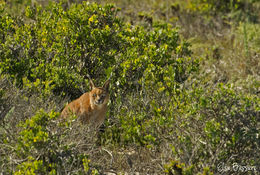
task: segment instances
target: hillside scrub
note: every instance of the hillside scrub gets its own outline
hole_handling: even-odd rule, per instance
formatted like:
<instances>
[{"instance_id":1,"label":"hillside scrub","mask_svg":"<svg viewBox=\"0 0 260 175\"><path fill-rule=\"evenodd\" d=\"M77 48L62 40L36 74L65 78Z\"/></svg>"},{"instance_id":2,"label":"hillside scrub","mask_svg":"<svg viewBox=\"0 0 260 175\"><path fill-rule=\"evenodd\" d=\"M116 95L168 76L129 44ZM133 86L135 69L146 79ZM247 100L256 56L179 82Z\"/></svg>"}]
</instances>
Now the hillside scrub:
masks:
<instances>
[{"instance_id":1,"label":"hillside scrub","mask_svg":"<svg viewBox=\"0 0 260 175\"><path fill-rule=\"evenodd\" d=\"M4 174L103 174L109 172L119 173L166 174L206 174L221 173L225 170L217 168L224 163L230 167L233 163L254 168L249 173L256 173L255 167L259 164L260 100L257 91L259 84L257 80L257 69L253 69L252 82L248 84L247 79L239 82L215 81L217 74L204 68L205 60L196 56L191 50L191 44L181 36L178 28L167 22L154 20L150 25L130 24L117 15L121 10L112 4L103 5L85 2L73 4L51 2L46 8L36 4L25 8L23 13L13 16L5 5L1 4L0 29L0 74L0 127L0 172ZM90 131L88 127L80 123L75 115L63 123L59 118L60 112L66 101L74 99L89 90L87 74L99 85L112 74L110 93L109 111L103 127L100 131ZM250 25L248 29L256 32L249 36L248 53L258 52L258 41L253 36L260 32ZM241 25L236 32L241 37ZM244 173L240 171L232 173Z\"/></svg>"}]
</instances>

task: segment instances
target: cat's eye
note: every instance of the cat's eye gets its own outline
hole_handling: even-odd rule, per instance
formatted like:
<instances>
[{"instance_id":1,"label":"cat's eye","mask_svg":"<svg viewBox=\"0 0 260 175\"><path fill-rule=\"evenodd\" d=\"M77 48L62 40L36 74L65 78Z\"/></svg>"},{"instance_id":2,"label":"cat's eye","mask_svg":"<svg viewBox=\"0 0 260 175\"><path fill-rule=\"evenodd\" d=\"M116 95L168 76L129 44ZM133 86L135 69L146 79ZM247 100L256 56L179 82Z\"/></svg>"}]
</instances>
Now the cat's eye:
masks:
<instances>
[{"instance_id":1,"label":"cat's eye","mask_svg":"<svg viewBox=\"0 0 260 175\"><path fill-rule=\"evenodd\" d=\"M91 96L95 97L98 95L94 94Z\"/></svg>"}]
</instances>

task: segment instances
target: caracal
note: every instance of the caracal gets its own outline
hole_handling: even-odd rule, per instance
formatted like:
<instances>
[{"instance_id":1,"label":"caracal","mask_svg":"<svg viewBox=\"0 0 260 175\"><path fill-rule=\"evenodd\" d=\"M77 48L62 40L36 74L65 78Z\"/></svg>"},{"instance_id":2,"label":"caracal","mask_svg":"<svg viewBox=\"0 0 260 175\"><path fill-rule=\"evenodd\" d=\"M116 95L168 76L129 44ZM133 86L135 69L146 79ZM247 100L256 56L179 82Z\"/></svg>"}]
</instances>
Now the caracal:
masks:
<instances>
[{"instance_id":1,"label":"caracal","mask_svg":"<svg viewBox=\"0 0 260 175\"><path fill-rule=\"evenodd\" d=\"M71 102L67 105L65 107L61 113L62 118L66 118L71 115L75 114L82 122L87 124L91 127L97 128L101 126L104 121L107 110L107 104L109 100L109 88L110 78L106 81L102 87L96 87L90 77L88 75L90 84L91 90L90 92L87 92L82 95L77 99Z\"/></svg>"}]
</instances>

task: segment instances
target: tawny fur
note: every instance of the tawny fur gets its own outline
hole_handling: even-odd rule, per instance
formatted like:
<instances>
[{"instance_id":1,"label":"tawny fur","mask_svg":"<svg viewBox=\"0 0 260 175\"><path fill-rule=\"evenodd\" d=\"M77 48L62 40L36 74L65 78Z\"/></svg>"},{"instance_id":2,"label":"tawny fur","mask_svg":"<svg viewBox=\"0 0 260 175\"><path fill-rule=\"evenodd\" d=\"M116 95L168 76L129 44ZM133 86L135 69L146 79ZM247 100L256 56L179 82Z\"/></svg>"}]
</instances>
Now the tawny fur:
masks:
<instances>
[{"instance_id":1,"label":"tawny fur","mask_svg":"<svg viewBox=\"0 0 260 175\"><path fill-rule=\"evenodd\" d=\"M85 93L77 99L73 101L66 106L61 113L62 118L66 118L69 116L74 114L79 117L79 118L82 122L83 123L88 124L92 127L99 127L104 121L106 115L107 109L107 104L109 100L109 93L108 91L110 80L108 80L104 83L103 87L95 87L94 84L90 78L90 85L92 89L90 92Z\"/></svg>"}]
</instances>

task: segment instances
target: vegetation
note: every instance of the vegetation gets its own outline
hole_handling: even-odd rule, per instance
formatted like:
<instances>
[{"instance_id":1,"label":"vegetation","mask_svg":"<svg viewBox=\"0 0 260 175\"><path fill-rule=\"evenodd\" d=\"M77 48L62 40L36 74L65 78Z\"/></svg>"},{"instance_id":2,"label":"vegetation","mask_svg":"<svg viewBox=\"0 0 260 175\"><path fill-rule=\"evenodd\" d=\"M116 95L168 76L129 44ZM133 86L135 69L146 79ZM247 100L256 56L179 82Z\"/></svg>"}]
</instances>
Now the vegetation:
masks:
<instances>
[{"instance_id":1,"label":"vegetation","mask_svg":"<svg viewBox=\"0 0 260 175\"><path fill-rule=\"evenodd\" d=\"M260 62L259 57L260 39L259 17L260 3L255 0L236 0L224 1L192 0L188 1L170 0L119 1L115 0L89 2L72 0L57 2L19 0L21 1L0 1L0 127L0 173L5 174L104 174L108 173L121 174L131 173L152 174L216 174L225 172L231 174L256 174L260 159L259 154L260 144L259 140L260 126ZM88 127L78 122L76 115L65 121L59 119L60 111L67 102L79 97L82 93L89 90L87 73L100 85L112 74L109 109L104 125L99 131L90 131Z\"/></svg>"}]
</instances>

